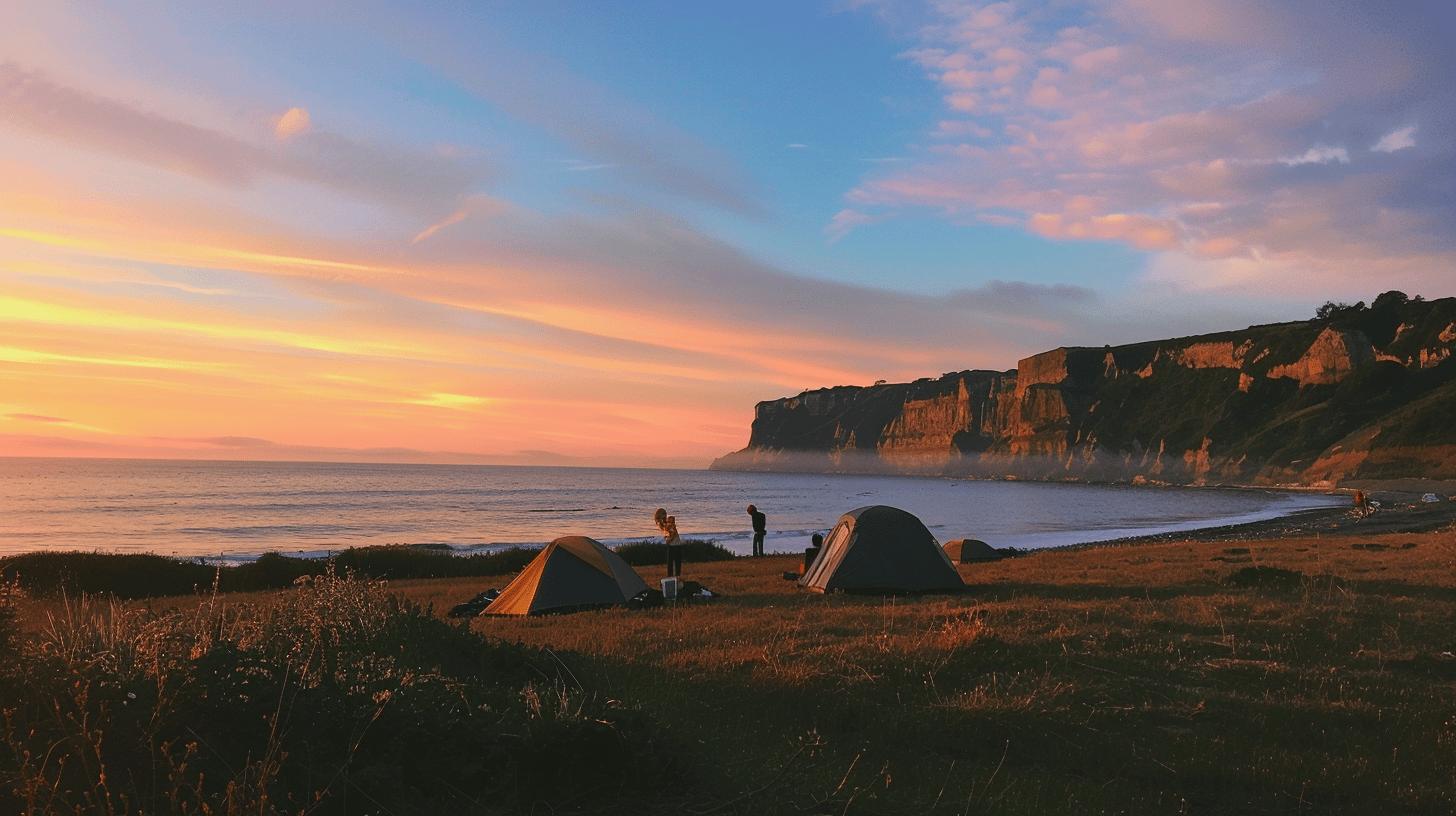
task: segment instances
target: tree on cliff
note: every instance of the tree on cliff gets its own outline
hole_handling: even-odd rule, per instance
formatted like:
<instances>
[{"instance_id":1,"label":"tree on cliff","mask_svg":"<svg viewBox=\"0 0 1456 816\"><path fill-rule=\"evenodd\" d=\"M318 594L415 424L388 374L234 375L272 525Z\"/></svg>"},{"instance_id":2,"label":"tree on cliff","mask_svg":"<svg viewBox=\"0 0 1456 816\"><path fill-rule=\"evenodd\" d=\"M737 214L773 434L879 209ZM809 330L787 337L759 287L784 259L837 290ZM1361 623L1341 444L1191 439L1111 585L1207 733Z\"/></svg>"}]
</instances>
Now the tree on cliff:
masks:
<instances>
[{"instance_id":1,"label":"tree on cliff","mask_svg":"<svg viewBox=\"0 0 1456 816\"><path fill-rule=\"evenodd\" d=\"M1371 309L1375 311L1380 311L1398 308L1405 305L1410 301L1410 297L1406 293L1396 290L1390 290L1378 296L1371 305Z\"/></svg>"},{"instance_id":2,"label":"tree on cliff","mask_svg":"<svg viewBox=\"0 0 1456 816\"><path fill-rule=\"evenodd\" d=\"M1341 302L1328 301L1316 309L1316 319L1324 320L1347 315L1365 310L1367 305L1362 301L1352 304Z\"/></svg>"}]
</instances>

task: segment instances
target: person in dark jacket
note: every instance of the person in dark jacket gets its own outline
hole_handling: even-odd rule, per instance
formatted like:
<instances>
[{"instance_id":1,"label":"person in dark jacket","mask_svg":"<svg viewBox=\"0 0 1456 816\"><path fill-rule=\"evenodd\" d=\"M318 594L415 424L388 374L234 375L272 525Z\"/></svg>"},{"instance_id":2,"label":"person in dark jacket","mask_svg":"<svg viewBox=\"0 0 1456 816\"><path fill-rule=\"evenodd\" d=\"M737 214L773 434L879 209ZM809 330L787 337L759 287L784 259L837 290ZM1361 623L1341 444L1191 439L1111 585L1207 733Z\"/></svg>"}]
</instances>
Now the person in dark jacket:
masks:
<instances>
[{"instance_id":1,"label":"person in dark jacket","mask_svg":"<svg viewBox=\"0 0 1456 816\"><path fill-rule=\"evenodd\" d=\"M764 541L766 533L766 515L758 510L755 505L749 504L746 509L752 520L753 533L752 556L764 556Z\"/></svg>"}]
</instances>

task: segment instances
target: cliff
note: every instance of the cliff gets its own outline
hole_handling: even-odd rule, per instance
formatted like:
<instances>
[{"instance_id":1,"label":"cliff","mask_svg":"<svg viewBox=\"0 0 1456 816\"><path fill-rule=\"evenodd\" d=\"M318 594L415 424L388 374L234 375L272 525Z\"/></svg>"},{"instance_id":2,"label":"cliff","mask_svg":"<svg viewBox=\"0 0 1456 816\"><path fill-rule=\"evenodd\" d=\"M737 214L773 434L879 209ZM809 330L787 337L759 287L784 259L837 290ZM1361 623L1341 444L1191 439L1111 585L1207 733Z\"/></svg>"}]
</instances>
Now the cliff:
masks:
<instances>
[{"instance_id":1,"label":"cliff","mask_svg":"<svg viewBox=\"0 0 1456 816\"><path fill-rule=\"evenodd\" d=\"M915 382L826 388L757 404L748 447L714 461L714 469L926 473L1020 478L1183 483L1332 484L1353 479L1456 478L1456 298L1411 302L1399 293L1386 293L1370 307L1339 309L1316 320L1256 326L1239 331L1102 348L1058 348L1021 360L1013 371L961 371Z\"/></svg>"}]
</instances>

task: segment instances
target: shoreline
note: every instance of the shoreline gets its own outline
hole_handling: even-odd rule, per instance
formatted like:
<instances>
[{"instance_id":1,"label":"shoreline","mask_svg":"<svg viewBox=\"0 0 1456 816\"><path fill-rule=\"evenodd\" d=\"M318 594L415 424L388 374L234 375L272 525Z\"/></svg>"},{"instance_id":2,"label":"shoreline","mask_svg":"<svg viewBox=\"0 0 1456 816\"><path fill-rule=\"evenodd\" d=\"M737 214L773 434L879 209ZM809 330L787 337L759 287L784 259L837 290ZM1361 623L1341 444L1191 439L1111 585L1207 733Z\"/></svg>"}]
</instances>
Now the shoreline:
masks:
<instances>
[{"instance_id":1,"label":"shoreline","mask_svg":"<svg viewBox=\"0 0 1456 816\"><path fill-rule=\"evenodd\" d=\"M1354 519L1343 499L1335 506L1292 509L1272 518L1238 521L1236 517L1210 518L1189 522L1190 526L1147 532L1127 528L1071 530L1054 536L1047 543L1028 546L1012 541L999 545L1034 552L1178 541L1236 541L1259 537L1295 537L1307 535L1376 534L1387 532L1425 532L1456 524L1456 497L1456 481L1420 480L1362 481L1342 486L1221 484L1183 485L1178 484L1006 479L944 475L851 473L836 471L811 474L831 478L845 476L855 477L929 479L951 483L984 484L1006 483L1033 485L1129 489L1229 491L1270 496L1324 496L1336 499L1359 489L1382 504L1382 510L1365 519ZM266 556L282 556L292 559L325 560L351 550L379 548L428 551L460 557L492 554L519 549L537 549L547 542L496 542L462 545L424 540L371 543L343 543L330 547L291 547L186 553L130 548L120 550L71 546L48 547L0 554L0 560L31 553L149 554L180 561L204 563L215 566L253 563ZM730 532L698 534L737 552L740 535ZM622 538L599 537L608 546L633 544L652 539L650 535ZM795 542L812 530L778 530L770 537ZM1425 492L1436 492L1444 501L1424 505L1418 500ZM795 554L800 549L793 545L782 553Z\"/></svg>"},{"instance_id":2,"label":"shoreline","mask_svg":"<svg viewBox=\"0 0 1456 816\"><path fill-rule=\"evenodd\" d=\"M1381 508L1366 518L1355 518L1350 507L1315 508L1297 511L1286 516L1241 524L1219 525L1187 530L1081 543L1035 550L1030 552L1061 551L1108 547L1177 542L1229 542L1297 538L1309 536L1333 536L1378 535L1400 533L1426 533L1444 530L1456 525L1456 502L1448 499L1428 504L1420 502L1418 495L1400 492L1370 494L1373 500L1381 502Z\"/></svg>"}]
</instances>

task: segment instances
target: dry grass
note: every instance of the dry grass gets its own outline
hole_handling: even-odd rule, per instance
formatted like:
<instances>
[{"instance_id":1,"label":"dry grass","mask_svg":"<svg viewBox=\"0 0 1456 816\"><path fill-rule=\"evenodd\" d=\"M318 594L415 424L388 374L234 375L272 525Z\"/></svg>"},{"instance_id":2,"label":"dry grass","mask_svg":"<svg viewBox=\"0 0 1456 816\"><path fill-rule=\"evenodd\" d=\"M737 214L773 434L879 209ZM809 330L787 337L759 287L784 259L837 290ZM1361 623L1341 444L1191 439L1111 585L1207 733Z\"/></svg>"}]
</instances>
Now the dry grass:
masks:
<instances>
[{"instance_id":1,"label":"dry grass","mask_svg":"<svg viewBox=\"0 0 1456 816\"><path fill-rule=\"evenodd\" d=\"M675 760L661 750L662 734L639 713L568 682L549 652L491 643L461 628L436 620L376 582L325 574L257 603L210 595L164 610L88 598L21 604L40 621L0 663L0 811L29 814L323 814L423 812L492 813L548 808L555 812L636 811L636 801L662 778L677 779ZM17 607L13 584L0 591L0 624Z\"/></svg>"},{"instance_id":2,"label":"dry grass","mask_svg":"<svg viewBox=\"0 0 1456 816\"><path fill-rule=\"evenodd\" d=\"M688 576L726 595L718 601L647 611L610 610L532 619L476 619L471 628L499 643L546 649L572 682L645 710L692 769L693 785L639 804L642 811L717 813L1448 813L1456 809L1456 721L1451 703L1456 684L1456 531L1426 534L1228 543L1175 543L1053 552L961 568L970 588L964 595L890 598L808 595L779 577L794 561L773 558L691 565ZM390 590L441 615L450 605L509 578L394 581ZM1292 581L1268 580L1286 569Z\"/></svg>"},{"instance_id":3,"label":"dry grass","mask_svg":"<svg viewBox=\"0 0 1456 816\"><path fill-rule=\"evenodd\" d=\"M1456 679L1456 533L1300 539L1230 544L1183 543L1053 552L961 569L971 589L964 595L891 599L803 594L778 576L794 564L787 557L697 565L688 576L730 596L718 602L647 612L612 610L555 618L478 620L473 627L497 639L553 648L579 677L639 704L697 745L696 761L718 772L718 798L769 787L724 811L750 813L1166 812L1271 813L1451 812L1456 806L1456 720L1450 707ZM411 581L394 589L442 609L485 584ZM1251 566L1292 571L1293 584L1266 583L1257 569L1249 586L1229 580Z\"/></svg>"}]
</instances>

